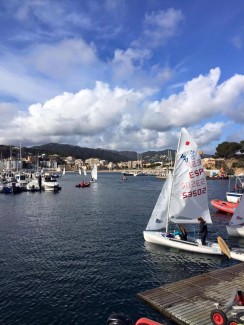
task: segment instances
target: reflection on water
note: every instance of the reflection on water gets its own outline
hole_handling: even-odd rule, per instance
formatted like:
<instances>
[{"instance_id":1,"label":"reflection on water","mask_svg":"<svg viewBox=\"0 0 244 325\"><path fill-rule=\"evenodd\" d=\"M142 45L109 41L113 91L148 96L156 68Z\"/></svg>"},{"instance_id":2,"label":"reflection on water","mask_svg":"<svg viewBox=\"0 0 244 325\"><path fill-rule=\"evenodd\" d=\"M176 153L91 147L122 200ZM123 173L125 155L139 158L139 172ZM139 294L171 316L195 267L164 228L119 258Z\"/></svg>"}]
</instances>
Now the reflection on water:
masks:
<instances>
[{"instance_id":1,"label":"reflection on water","mask_svg":"<svg viewBox=\"0 0 244 325\"><path fill-rule=\"evenodd\" d=\"M131 316L133 320L143 317L148 317L160 322L164 320L158 313L136 299L137 293L208 271L232 265L237 262L229 260L224 256L207 256L170 249L144 242L143 233L164 182L153 177L128 177L127 181L122 182L120 174L103 173L98 174L98 182L91 184L90 188L78 188L74 187L82 180L80 174L67 174L59 180L62 190L58 193L22 193L18 195L0 195L1 212L0 217L0 274L1 324L85 324L98 325L105 324L110 312L123 312ZM229 216L220 214L210 207L213 223L209 228L209 239L215 240L219 234L233 246L239 245L244 247L244 239L228 238L225 227L229 220ZM223 199L229 182L209 181L209 199L215 198ZM189 227L188 232L198 231Z\"/></svg>"}]
</instances>

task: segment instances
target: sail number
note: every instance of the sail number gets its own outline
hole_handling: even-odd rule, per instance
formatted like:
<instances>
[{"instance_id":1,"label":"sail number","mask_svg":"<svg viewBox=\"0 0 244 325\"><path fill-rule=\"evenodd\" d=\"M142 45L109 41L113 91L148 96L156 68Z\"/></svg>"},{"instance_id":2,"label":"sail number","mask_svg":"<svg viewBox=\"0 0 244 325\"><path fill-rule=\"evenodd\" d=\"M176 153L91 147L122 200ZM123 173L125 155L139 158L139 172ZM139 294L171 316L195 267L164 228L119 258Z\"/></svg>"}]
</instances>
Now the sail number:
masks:
<instances>
[{"instance_id":1,"label":"sail number","mask_svg":"<svg viewBox=\"0 0 244 325\"><path fill-rule=\"evenodd\" d=\"M183 195L183 199L186 199L187 198L199 196L203 194L206 194L206 187L202 187L204 188L200 188L192 191L187 192L183 192L182 195Z\"/></svg>"},{"instance_id":2,"label":"sail number","mask_svg":"<svg viewBox=\"0 0 244 325\"><path fill-rule=\"evenodd\" d=\"M189 172L189 174L190 178L194 178L199 176L203 174L204 173L204 169L202 168L198 169L197 169L193 171Z\"/></svg>"},{"instance_id":3,"label":"sail number","mask_svg":"<svg viewBox=\"0 0 244 325\"><path fill-rule=\"evenodd\" d=\"M206 184L205 178L203 176L202 178L195 180L191 180L193 181L181 183L181 188L184 189L190 189L194 187L199 187Z\"/></svg>"}]
</instances>

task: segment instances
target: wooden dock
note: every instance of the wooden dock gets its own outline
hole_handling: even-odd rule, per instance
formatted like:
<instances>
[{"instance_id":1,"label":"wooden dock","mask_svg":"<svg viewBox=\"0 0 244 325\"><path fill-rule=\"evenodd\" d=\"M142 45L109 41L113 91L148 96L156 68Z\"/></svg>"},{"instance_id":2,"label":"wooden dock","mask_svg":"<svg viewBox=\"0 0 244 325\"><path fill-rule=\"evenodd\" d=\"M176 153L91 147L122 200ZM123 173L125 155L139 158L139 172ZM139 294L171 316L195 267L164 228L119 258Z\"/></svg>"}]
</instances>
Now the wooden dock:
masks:
<instances>
[{"instance_id":1,"label":"wooden dock","mask_svg":"<svg viewBox=\"0 0 244 325\"><path fill-rule=\"evenodd\" d=\"M152 307L163 316L172 320L177 324L184 325L212 325L210 314L215 307L214 303L220 302L225 304L230 298L234 289L239 289L244 291L244 262L236 265L222 269L206 273L173 283L164 285L160 287L137 294L138 298Z\"/></svg>"}]
</instances>

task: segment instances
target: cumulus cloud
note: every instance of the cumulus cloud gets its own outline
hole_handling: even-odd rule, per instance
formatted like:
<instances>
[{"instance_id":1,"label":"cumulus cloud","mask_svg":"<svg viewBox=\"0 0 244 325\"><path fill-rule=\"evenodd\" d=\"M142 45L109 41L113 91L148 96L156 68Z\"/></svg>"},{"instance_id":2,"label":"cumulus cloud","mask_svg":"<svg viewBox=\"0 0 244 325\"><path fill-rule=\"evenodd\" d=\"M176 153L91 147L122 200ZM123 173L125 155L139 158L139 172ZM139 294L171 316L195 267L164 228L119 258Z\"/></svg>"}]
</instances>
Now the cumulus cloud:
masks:
<instances>
[{"instance_id":1,"label":"cumulus cloud","mask_svg":"<svg viewBox=\"0 0 244 325\"><path fill-rule=\"evenodd\" d=\"M76 93L66 92L47 101L30 105L27 111L16 112L10 117L12 108L2 104L0 111L9 120L7 129L0 139L3 144L13 140L31 145L50 142L69 143L87 147L100 147L117 150L134 150L138 151L159 150L170 148L176 148L180 127L187 127L189 132L193 135L201 149L207 148L206 153L213 149L210 144L220 140L223 129L226 125L218 119L219 114L228 119L237 120L234 113L233 107L241 107L244 90L244 76L237 75L219 84L220 68L214 68L206 76L201 75L187 82L183 91L162 99L153 101L151 97L152 93L150 89L133 90L128 88L116 87L112 88L107 84L98 81L94 88L84 88ZM208 121L209 116L213 117L213 122Z\"/></svg>"},{"instance_id":2,"label":"cumulus cloud","mask_svg":"<svg viewBox=\"0 0 244 325\"><path fill-rule=\"evenodd\" d=\"M160 101L152 102L146 109L143 121L143 127L160 131L166 131L172 128L183 125L187 127L199 123L208 118L213 117L217 114L225 114L233 119L237 118L243 120L243 114L237 114L237 111L241 111L243 101L242 100L244 92L244 76L234 76L218 86L218 82L220 77L220 71L219 67L214 69L210 70L209 74L205 76L201 75L186 83L182 92L172 95L166 99L164 98Z\"/></svg>"}]
</instances>

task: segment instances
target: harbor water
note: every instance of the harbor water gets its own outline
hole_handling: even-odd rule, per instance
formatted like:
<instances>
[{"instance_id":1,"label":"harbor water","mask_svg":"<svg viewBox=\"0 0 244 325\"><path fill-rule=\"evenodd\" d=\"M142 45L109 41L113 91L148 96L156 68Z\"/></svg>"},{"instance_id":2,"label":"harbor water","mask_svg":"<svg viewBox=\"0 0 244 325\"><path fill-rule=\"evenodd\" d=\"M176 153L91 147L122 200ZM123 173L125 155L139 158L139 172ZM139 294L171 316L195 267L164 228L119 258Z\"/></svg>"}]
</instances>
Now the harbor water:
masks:
<instances>
[{"instance_id":1,"label":"harbor water","mask_svg":"<svg viewBox=\"0 0 244 325\"><path fill-rule=\"evenodd\" d=\"M165 319L155 311L137 299L135 294L169 283L217 269L233 265L240 262L229 260L224 256L205 256L166 248L144 242L143 233L162 187L164 180L149 176L128 177L125 181L121 181L121 173L99 173L97 182L92 183L89 188L78 188L74 186L83 179L88 180L90 176L83 177L76 173L67 173L58 180L62 189L59 193L37 192L33 193L25 192L18 194L0 194L0 305L1 325L20 324L70 324L105 325L108 317L112 312L121 312L127 314L135 321L141 317L147 317L159 322L173 323ZM216 240L218 235L222 236L230 246L244 246L244 239L228 238L225 226L230 221L230 215L218 213L210 206L213 224L208 226L209 232L208 239ZM223 199L228 188L228 180L208 180L209 201L214 198ZM197 233L198 227L187 227L188 232Z\"/></svg>"}]
</instances>

